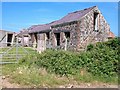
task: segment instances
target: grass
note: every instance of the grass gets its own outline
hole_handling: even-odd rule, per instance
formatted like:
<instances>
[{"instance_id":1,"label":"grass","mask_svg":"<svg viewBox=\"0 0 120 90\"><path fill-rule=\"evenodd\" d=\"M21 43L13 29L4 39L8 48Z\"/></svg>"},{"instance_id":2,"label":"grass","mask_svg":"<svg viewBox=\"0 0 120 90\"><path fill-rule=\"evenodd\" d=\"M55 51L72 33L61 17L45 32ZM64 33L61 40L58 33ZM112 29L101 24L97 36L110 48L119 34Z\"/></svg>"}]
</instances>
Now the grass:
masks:
<instances>
[{"instance_id":1,"label":"grass","mask_svg":"<svg viewBox=\"0 0 120 90\"><path fill-rule=\"evenodd\" d=\"M105 45L101 43L96 47L96 46L91 47L90 45L89 48L87 52L79 53L72 53L68 51L67 52L63 51L46 51L41 54L39 54L33 50L29 48L25 48L29 53L29 55L28 55L23 51L21 54L25 53L26 56L21 58L19 62L20 63L12 64L6 64L2 66L2 74L5 76L10 76L7 78L9 78L11 83L16 83L26 87L32 87L30 88L36 87L34 88L47 87L58 87L61 85L66 86L64 85L72 84L79 85L82 83L93 83L98 82L98 84L101 83L116 84L117 86L118 82L118 76L115 76L117 72L116 70L115 72L113 71L118 69L116 67L117 65L119 53L117 51L118 44L114 44L114 42L108 42ZM16 50L14 47L9 53L16 51ZM115 73L115 75L111 76L113 75L109 73ZM19 52L23 50L21 49L19 49ZM6 49L7 48L3 49L6 50ZM73 74L71 73L74 72ZM105 75L108 74L110 75ZM103 72L104 70L104 74Z\"/></svg>"},{"instance_id":2,"label":"grass","mask_svg":"<svg viewBox=\"0 0 120 90\"><path fill-rule=\"evenodd\" d=\"M82 83L80 82L85 83L89 83L89 82L93 83L97 81L98 82L106 83L111 84L116 84L117 86L118 82L118 77L109 77L105 78L101 76L96 76L98 75L95 76L89 73L84 74L86 75L80 75L78 72L78 74L74 76L74 80L78 82L78 83Z\"/></svg>"},{"instance_id":3,"label":"grass","mask_svg":"<svg viewBox=\"0 0 120 90\"><path fill-rule=\"evenodd\" d=\"M2 57L0 57L1 58L3 62L14 62L20 59L28 54L35 54L36 52L37 51L30 49L32 48L25 47L27 48L17 47L19 48L15 47L4 47L6 48L1 48L0 51L0 55L1 53Z\"/></svg>"},{"instance_id":4,"label":"grass","mask_svg":"<svg viewBox=\"0 0 120 90\"><path fill-rule=\"evenodd\" d=\"M60 77L54 74L47 73L45 69L41 68L39 69L36 67L30 67L30 68L27 66L19 66L19 68L17 64L15 65L8 64L10 65L5 65L1 68L3 68L3 75L8 76L9 74L10 82L13 83L17 83L23 86L32 87L57 87L59 85L63 85L69 82L68 79L69 78Z\"/></svg>"},{"instance_id":5,"label":"grass","mask_svg":"<svg viewBox=\"0 0 120 90\"><path fill-rule=\"evenodd\" d=\"M2 71L3 75L8 76L9 76L10 80L11 83L15 83L19 84L23 87L37 88L50 87L48 88L53 87L55 88L58 87L62 85L66 85L70 84L75 85L73 84L78 85L82 83L93 83L97 81L99 83L118 84L117 83L118 78L111 78L113 79L108 78L104 79L106 78L101 78L100 76L96 77L91 74L87 72L84 72L84 74L80 73L79 73L75 75L64 76L56 75L57 74L47 72L44 68L39 68L33 65L34 66L29 67L28 65L12 64L7 64L2 66Z\"/></svg>"}]
</instances>

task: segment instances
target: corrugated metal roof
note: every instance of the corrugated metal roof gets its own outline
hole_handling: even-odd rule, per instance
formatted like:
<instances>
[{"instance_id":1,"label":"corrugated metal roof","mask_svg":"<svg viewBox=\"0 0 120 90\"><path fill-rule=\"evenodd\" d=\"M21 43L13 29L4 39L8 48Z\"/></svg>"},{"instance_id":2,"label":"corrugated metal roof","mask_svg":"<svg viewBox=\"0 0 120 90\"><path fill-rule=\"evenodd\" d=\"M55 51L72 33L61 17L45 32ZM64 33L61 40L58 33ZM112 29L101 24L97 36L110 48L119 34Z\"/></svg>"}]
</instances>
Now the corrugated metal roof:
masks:
<instances>
[{"instance_id":1,"label":"corrugated metal roof","mask_svg":"<svg viewBox=\"0 0 120 90\"><path fill-rule=\"evenodd\" d=\"M48 24L38 25L30 26L32 27L28 28L30 34L31 33L40 32L41 31L50 29L51 26L58 25L64 23L66 23L79 20L79 19L85 15L89 12L94 8L97 6L94 6L83 10L77 11L71 13L67 13L69 14L65 16L59 20L54 21Z\"/></svg>"}]
</instances>

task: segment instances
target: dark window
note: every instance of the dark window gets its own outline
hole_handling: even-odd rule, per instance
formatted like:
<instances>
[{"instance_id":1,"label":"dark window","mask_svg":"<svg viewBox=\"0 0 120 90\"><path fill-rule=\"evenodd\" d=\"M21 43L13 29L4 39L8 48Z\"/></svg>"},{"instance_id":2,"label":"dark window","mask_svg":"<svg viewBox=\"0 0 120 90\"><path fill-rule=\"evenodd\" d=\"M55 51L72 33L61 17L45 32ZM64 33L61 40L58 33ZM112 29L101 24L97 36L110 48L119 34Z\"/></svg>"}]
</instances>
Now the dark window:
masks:
<instances>
[{"instance_id":1,"label":"dark window","mask_svg":"<svg viewBox=\"0 0 120 90\"><path fill-rule=\"evenodd\" d=\"M65 34L66 38L70 38L70 32L65 32Z\"/></svg>"},{"instance_id":2,"label":"dark window","mask_svg":"<svg viewBox=\"0 0 120 90\"><path fill-rule=\"evenodd\" d=\"M98 13L94 13L94 30L97 31L98 31Z\"/></svg>"}]
</instances>

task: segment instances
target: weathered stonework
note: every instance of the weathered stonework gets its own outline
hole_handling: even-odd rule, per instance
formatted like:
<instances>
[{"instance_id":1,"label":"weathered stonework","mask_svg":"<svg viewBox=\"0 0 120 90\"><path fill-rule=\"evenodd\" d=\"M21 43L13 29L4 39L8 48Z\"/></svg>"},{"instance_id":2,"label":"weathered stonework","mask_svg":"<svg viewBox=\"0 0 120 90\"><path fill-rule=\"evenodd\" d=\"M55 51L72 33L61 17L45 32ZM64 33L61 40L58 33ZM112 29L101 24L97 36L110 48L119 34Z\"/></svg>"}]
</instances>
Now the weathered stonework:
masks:
<instances>
[{"instance_id":1,"label":"weathered stonework","mask_svg":"<svg viewBox=\"0 0 120 90\"><path fill-rule=\"evenodd\" d=\"M52 31L54 35L54 31L62 30L61 31L60 33L59 31L60 35L60 47L61 49L65 49L66 45L65 47L66 44L64 43L67 43L67 47L70 49L74 49L77 45L76 41L77 42L76 38L77 38L76 34L77 35L76 31L77 29L77 24L76 23L72 23L74 24L62 25L58 27L52 28ZM66 38L65 33L70 33L70 35L69 40ZM53 38L55 38L54 36ZM65 32L65 30L66 30L66 31ZM54 47L54 46L53 45L53 47Z\"/></svg>"},{"instance_id":2,"label":"weathered stonework","mask_svg":"<svg viewBox=\"0 0 120 90\"><path fill-rule=\"evenodd\" d=\"M77 11L69 14L61 19L57 21L55 21L49 24L43 25L49 27L45 30L42 30L38 32L38 35L40 39L38 39L38 46L37 44L38 50L44 51L47 48L51 48L58 49L56 48L67 50L72 50L79 51L85 49L86 49L87 45L91 43L102 42L107 40L108 38L108 34L110 31L110 27L106 21L97 7L93 7L91 8L85 9L82 11ZM80 17L78 17L79 14ZM41 25L40 28L42 27L43 28ZM49 39L48 37L49 35ZM44 36L44 40L43 38ZM76 18L77 17L77 20ZM34 40L35 42L35 39Z\"/></svg>"}]
</instances>

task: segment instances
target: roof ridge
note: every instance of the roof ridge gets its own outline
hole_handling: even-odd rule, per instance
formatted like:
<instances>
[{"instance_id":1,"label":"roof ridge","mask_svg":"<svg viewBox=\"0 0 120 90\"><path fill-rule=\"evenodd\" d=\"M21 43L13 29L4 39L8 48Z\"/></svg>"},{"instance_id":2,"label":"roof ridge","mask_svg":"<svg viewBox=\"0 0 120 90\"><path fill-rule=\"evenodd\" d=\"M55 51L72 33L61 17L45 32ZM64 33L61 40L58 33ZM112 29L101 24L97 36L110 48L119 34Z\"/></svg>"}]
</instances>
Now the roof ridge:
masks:
<instances>
[{"instance_id":1,"label":"roof ridge","mask_svg":"<svg viewBox=\"0 0 120 90\"><path fill-rule=\"evenodd\" d=\"M71 14L79 12L86 10L95 8L96 7L98 6L94 6L80 10L68 13L69 14Z\"/></svg>"},{"instance_id":2,"label":"roof ridge","mask_svg":"<svg viewBox=\"0 0 120 90\"><path fill-rule=\"evenodd\" d=\"M46 24L41 24L40 26L40 24L36 26L30 28L34 29L33 28L35 29L33 30L37 30L37 28L40 28L39 30L43 30L50 27L51 26L57 25L67 22L65 23L75 21L82 17L92 10L96 7L98 6L93 6L88 8L87 8L77 11L76 11L69 13L60 19L58 20L56 20ZM37 26L38 26L39 27L37 27Z\"/></svg>"}]
</instances>

